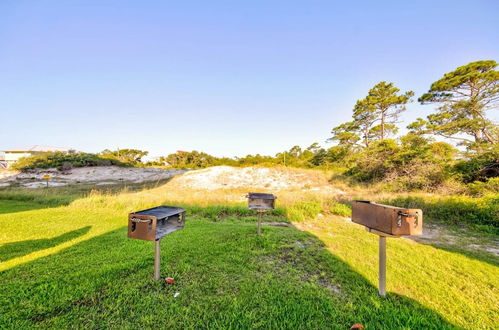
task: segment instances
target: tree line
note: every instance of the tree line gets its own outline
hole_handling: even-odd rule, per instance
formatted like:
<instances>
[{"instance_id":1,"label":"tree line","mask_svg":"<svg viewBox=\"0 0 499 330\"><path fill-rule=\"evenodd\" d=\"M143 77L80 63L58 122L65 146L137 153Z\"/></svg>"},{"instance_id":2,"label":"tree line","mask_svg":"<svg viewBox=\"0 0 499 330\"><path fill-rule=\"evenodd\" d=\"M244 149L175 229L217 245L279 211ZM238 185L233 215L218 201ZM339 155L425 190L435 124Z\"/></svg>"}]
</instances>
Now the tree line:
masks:
<instances>
[{"instance_id":1,"label":"tree line","mask_svg":"<svg viewBox=\"0 0 499 330\"><path fill-rule=\"evenodd\" d=\"M220 158L198 151L174 153L150 163L150 165L191 168L200 168L218 165L245 166L252 165L279 165L301 167L317 167L335 169L346 177L358 182L385 183L392 189L404 190L419 189L432 190L443 185L451 186L457 183L487 182L493 178L495 186L499 185L499 127L489 117L490 113L498 111L499 93L499 74L496 61L487 60L473 62L457 68L431 84L427 92L416 100L424 105L435 105L434 111L425 118L420 118L406 127L408 131L404 136L397 135L401 127L400 116L406 109L407 104L414 101L415 93L411 91L402 91L391 82L382 81L373 86L364 98L357 100L352 110L352 119L333 128L329 141L334 145L326 149L316 142L304 149L295 145L289 150L278 153L274 156L250 155L239 158Z\"/></svg>"},{"instance_id":2,"label":"tree line","mask_svg":"<svg viewBox=\"0 0 499 330\"><path fill-rule=\"evenodd\" d=\"M330 169L352 181L386 185L387 189L402 190L435 190L443 187L447 189L464 184L488 185L489 189L499 192L499 127L488 115L493 112L497 114L499 99L499 74L496 61L487 60L473 62L457 68L431 84L427 92L416 100L424 105L434 104L434 111L425 118L419 118L407 126L407 134L398 135L401 126L400 117L410 102L414 102L415 93L411 91L402 91L391 82L382 81L374 85L363 99L357 100L353 107L351 120L334 127L329 140L333 145L326 148L315 142L303 150L299 145L271 156L257 154L234 158L216 157L200 151L179 151L144 163L143 158L148 155L147 151L133 149L105 150L97 154L86 154L82 153L41 155L24 160L16 166L21 169L38 167L42 165L51 166L69 163L75 166L119 165L128 166L157 166L173 168L191 168L196 169L219 165L242 166L260 165L265 166L285 166Z\"/></svg>"}]
</instances>

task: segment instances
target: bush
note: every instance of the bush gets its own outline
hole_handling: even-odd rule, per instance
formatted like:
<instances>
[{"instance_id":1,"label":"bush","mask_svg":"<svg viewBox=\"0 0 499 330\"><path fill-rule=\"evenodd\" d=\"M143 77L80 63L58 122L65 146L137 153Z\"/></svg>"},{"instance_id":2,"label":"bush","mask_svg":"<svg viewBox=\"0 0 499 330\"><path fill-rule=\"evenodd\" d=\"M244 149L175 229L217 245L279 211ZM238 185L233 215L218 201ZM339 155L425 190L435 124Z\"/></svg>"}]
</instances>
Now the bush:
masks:
<instances>
[{"instance_id":1,"label":"bush","mask_svg":"<svg viewBox=\"0 0 499 330\"><path fill-rule=\"evenodd\" d=\"M291 206L286 209L288 218L293 221L301 222L307 220L312 220L321 212L322 208L321 204L317 202L300 202Z\"/></svg>"},{"instance_id":2,"label":"bush","mask_svg":"<svg viewBox=\"0 0 499 330\"><path fill-rule=\"evenodd\" d=\"M37 168L62 168L64 165L67 169L69 164L73 167L98 166L107 166L111 165L126 166L126 164L114 159L110 159L102 158L95 154L85 153L80 152L76 153L49 152L41 154L22 158L11 167L14 169L24 171Z\"/></svg>"},{"instance_id":3,"label":"bush","mask_svg":"<svg viewBox=\"0 0 499 330\"><path fill-rule=\"evenodd\" d=\"M455 180L450 165L456 150L450 145L442 142L433 142L414 134L409 134L401 138L400 145L394 140L385 140L372 142L370 146L357 154L355 160L355 165L345 173L358 182L379 183L384 183L384 188L393 191L413 191L417 190L430 191L438 190L443 185Z\"/></svg>"},{"instance_id":4,"label":"bush","mask_svg":"<svg viewBox=\"0 0 499 330\"><path fill-rule=\"evenodd\" d=\"M468 192L473 196L477 196L479 197L484 196L490 194L499 194L499 177L494 177L496 178L491 178L487 180L484 182L478 181L468 184Z\"/></svg>"},{"instance_id":5,"label":"bush","mask_svg":"<svg viewBox=\"0 0 499 330\"><path fill-rule=\"evenodd\" d=\"M73 167L73 165L69 162L64 162L60 168L58 169L61 171L70 171Z\"/></svg>"},{"instance_id":6,"label":"bush","mask_svg":"<svg viewBox=\"0 0 499 330\"><path fill-rule=\"evenodd\" d=\"M461 175L463 182L468 183L479 181L483 182L490 178L499 177L499 146L495 146L492 150L479 154L470 156L467 160L460 161L454 166L454 170Z\"/></svg>"},{"instance_id":7,"label":"bush","mask_svg":"<svg viewBox=\"0 0 499 330\"><path fill-rule=\"evenodd\" d=\"M99 156L106 159L110 159L134 166L138 166L142 164L142 158L148 155L149 152L136 149L119 149L115 151L111 151L107 149L102 151Z\"/></svg>"},{"instance_id":8,"label":"bush","mask_svg":"<svg viewBox=\"0 0 499 330\"><path fill-rule=\"evenodd\" d=\"M344 217L351 217L352 210L351 205L339 203L334 203L334 204L330 206L329 211L332 214Z\"/></svg>"}]
</instances>

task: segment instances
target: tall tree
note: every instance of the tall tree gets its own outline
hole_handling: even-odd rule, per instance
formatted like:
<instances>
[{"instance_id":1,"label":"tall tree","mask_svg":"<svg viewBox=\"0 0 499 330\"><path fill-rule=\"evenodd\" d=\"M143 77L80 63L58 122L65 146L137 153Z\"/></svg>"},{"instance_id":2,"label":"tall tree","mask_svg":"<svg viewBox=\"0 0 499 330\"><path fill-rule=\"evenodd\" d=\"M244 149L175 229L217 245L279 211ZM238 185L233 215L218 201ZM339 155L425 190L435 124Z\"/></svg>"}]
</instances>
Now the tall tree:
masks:
<instances>
[{"instance_id":1,"label":"tall tree","mask_svg":"<svg viewBox=\"0 0 499 330\"><path fill-rule=\"evenodd\" d=\"M428 116L426 126L430 133L448 138L459 140L466 145L494 144L499 142L497 125L487 118L486 113L491 110L497 110L499 102L499 72L495 70L498 64L492 60L484 60L470 63L444 75L443 77L432 84L428 92L417 100L423 104L433 103L440 104L437 113Z\"/></svg>"},{"instance_id":2,"label":"tall tree","mask_svg":"<svg viewBox=\"0 0 499 330\"><path fill-rule=\"evenodd\" d=\"M379 125L372 128L371 132L378 135L381 140L385 139L389 134L396 133L397 129L398 117L400 113L406 110L405 105L409 102L411 102L411 97L415 94L411 91L406 92L403 94L399 94L400 88L395 87L393 83L389 83L382 81L369 90L368 95L365 100L368 109L373 112L377 120L379 120Z\"/></svg>"},{"instance_id":3,"label":"tall tree","mask_svg":"<svg viewBox=\"0 0 499 330\"><path fill-rule=\"evenodd\" d=\"M362 138L365 146L368 147L371 139L373 138L373 125L377 122L378 118L377 119L376 109L372 103L371 104L367 98L365 99L357 101L353 111L353 120L356 130L358 131Z\"/></svg>"},{"instance_id":4,"label":"tall tree","mask_svg":"<svg viewBox=\"0 0 499 330\"><path fill-rule=\"evenodd\" d=\"M148 151L144 151L136 149L119 149L115 151L111 151L106 149L100 153L104 157L117 159L122 162L132 164L137 164L141 163L143 157L148 155Z\"/></svg>"},{"instance_id":5,"label":"tall tree","mask_svg":"<svg viewBox=\"0 0 499 330\"><path fill-rule=\"evenodd\" d=\"M333 128L331 132L334 135L327 141L337 141L339 145L350 146L348 147L357 145L360 138L358 134L359 128L358 124L354 121L350 121Z\"/></svg>"},{"instance_id":6,"label":"tall tree","mask_svg":"<svg viewBox=\"0 0 499 330\"><path fill-rule=\"evenodd\" d=\"M399 94L400 89L396 88L393 83L387 83L382 81L369 90L368 95L363 99L357 101L353 110L353 120L342 124L332 129L333 137L328 140L338 141L339 144L350 146L360 145L358 141L362 140L364 146L368 147L372 140L376 139L384 140L390 134L396 133L399 114L406 109L404 105L411 101L411 98L414 94L411 90L403 94Z\"/></svg>"},{"instance_id":7,"label":"tall tree","mask_svg":"<svg viewBox=\"0 0 499 330\"><path fill-rule=\"evenodd\" d=\"M297 158L301 156L302 152L302 151L301 147L296 145L297 146L293 146L289 151L289 155L292 157Z\"/></svg>"},{"instance_id":8,"label":"tall tree","mask_svg":"<svg viewBox=\"0 0 499 330\"><path fill-rule=\"evenodd\" d=\"M312 143L309 147L308 146L306 150L309 151L314 154L318 152L322 149L318 142L316 142Z\"/></svg>"}]
</instances>

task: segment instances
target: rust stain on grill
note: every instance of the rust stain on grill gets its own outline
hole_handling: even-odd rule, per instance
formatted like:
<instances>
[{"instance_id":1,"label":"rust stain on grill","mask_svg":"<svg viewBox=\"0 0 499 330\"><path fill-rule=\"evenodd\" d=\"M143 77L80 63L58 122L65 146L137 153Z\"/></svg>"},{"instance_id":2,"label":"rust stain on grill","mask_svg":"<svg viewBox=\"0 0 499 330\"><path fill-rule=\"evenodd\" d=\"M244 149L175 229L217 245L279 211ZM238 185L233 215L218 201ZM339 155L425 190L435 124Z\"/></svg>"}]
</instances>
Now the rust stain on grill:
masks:
<instances>
[{"instance_id":1,"label":"rust stain on grill","mask_svg":"<svg viewBox=\"0 0 499 330\"><path fill-rule=\"evenodd\" d=\"M415 209L403 208L380 204L367 201L354 201L352 204L352 221L372 229L392 235L400 236L405 235L411 235L416 236L422 234L423 217L423 213L421 209Z\"/></svg>"},{"instance_id":2,"label":"rust stain on grill","mask_svg":"<svg viewBox=\"0 0 499 330\"><path fill-rule=\"evenodd\" d=\"M159 240L163 237L184 227L185 223L185 210L182 208L166 206L158 206L158 207L130 213L128 219L128 237L131 238L152 241Z\"/></svg>"}]
</instances>

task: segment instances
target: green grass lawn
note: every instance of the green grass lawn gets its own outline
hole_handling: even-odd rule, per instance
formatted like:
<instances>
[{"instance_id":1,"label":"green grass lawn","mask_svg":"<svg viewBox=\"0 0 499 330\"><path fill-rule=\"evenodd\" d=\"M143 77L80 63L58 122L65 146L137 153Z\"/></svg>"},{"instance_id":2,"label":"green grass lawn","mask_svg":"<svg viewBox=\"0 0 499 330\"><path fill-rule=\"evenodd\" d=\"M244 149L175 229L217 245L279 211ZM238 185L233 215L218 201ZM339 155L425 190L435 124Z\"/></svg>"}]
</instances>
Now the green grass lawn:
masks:
<instances>
[{"instance_id":1,"label":"green grass lawn","mask_svg":"<svg viewBox=\"0 0 499 330\"><path fill-rule=\"evenodd\" d=\"M479 259L401 238L388 240L388 295L385 300L377 296L377 237L352 224L333 216L322 217L295 225L302 229L265 226L261 237L256 237L255 217L226 215L222 218L210 217L198 207L190 209L185 228L166 237L162 242L162 276L173 276L177 282L172 286L153 280L153 242L126 239L127 209L105 203L90 208L81 196L76 202L51 207L34 201L0 200L0 328L28 328L33 327L56 328L259 328L272 329L303 328L318 329L329 328L348 329L353 323L360 322L370 329L412 328L495 328L499 322L499 269L496 262Z\"/></svg>"}]
</instances>

